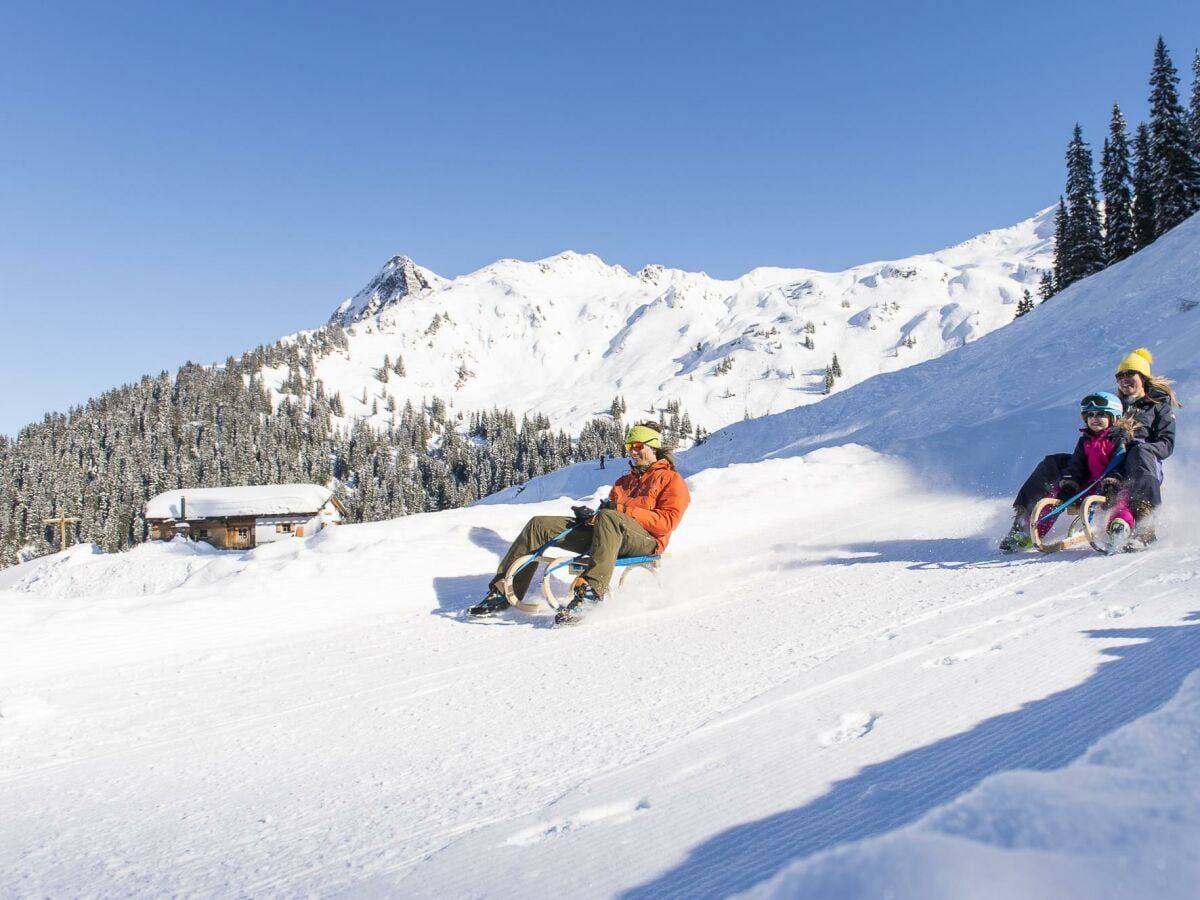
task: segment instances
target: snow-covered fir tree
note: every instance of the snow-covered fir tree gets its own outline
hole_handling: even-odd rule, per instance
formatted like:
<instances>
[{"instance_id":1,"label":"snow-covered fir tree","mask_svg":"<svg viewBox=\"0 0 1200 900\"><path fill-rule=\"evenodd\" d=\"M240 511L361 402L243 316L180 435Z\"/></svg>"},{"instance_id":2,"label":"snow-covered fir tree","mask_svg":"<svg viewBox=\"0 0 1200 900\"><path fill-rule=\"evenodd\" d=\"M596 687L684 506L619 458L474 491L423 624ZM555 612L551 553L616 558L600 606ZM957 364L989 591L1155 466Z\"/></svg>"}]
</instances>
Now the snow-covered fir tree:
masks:
<instances>
[{"instance_id":1,"label":"snow-covered fir tree","mask_svg":"<svg viewBox=\"0 0 1200 900\"><path fill-rule=\"evenodd\" d=\"M520 423L506 410L452 414L446 399L435 397L419 408L407 401L400 409L390 393L384 398L392 418L383 430L362 420L347 422L342 398L313 376L309 352L318 356L340 345L341 326L329 325L313 334L255 350L213 368L186 364L173 376L166 372L108 392L65 414L52 414L23 429L15 441L0 437L0 567L58 549L58 535L42 521L60 512L83 519L69 528L69 542L91 541L110 552L145 540L144 503L167 489L300 482L330 485L349 511L349 521L371 520L454 507L582 459L621 456L624 427L619 417L601 416L584 425L578 439L553 429L545 416L526 416ZM274 399L259 374L263 366L287 369L279 385L301 391ZM682 437L694 426L677 399L667 402Z\"/></svg>"},{"instance_id":2,"label":"snow-covered fir tree","mask_svg":"<svg viewBox=\"0 0 1200 900\"><path fill-rule=\"evenodd\" d=\"M1195 53L1192 67L1193 73L1193 81L1188 114L1188 125L1191 150L1195 160L1200 161L1200 48Z\"/></svg>"},{"instance_id":3,"label":"snow-covered fir tree","mask_svg":"<svg viewBox=\"0 0 1200 900\"><path fill-rule=\"evenodd\" d=\"M1059 204L1055 214L1054 224L1055 238L1055 249L1053 273L1053 293L1060 291L1069 283L1068 266L1069 249L1068 214L1065 199L1060 195Z\"/></svg>"},{"instance_id":4,"label":"snow-covered fir tree","mask_svg":"<svg viewBox=\"0 0 1200 900\"><path fill-rule=\"evenodd\" d=\"M1101 188L1104 198L1104 255L1108 265L1124 259L1134 252L1132 200L1133 196L1130 163L1130 149L1126 123L1118 105L1114 103L1111 117L1109 136L1105 139L1101 167Z\"/></svg>"},{"instance_id":5,"label":"snow-covered fir tree","mask_svg":"<svg viewBox=\"0 0 1200 900\"><path fill-rule=\"evenodd\" d=\"M1032 296L1028 289L1025 289L1020 300L1018 302L1014 318L1019 318L1033 311L1035 303Z\"/></svg>"},{"instance_id":6,"label":"snow-covered fir tree","mask_svg":"<svg viewBox=\"0 0 1200 900\"><path fill-rule=\"evenodd\" d=\"M1200 168L1192 151L1186 114L1180 102L1177 87L1179 78L1161 36L1156 46L1150 81L1150 127L1156 236L1174 227L1200 208Z\"/></svg>"},{"instance_id":7,"label":"snow-covered fir tree","mask_svg":"<svg viewBox=\"0 0 1200 900\"><path fill-rule=\"evenodd\" d=\"M1049 271L1045 271L1042 275L1039 284L1039 297L1043 302L1053 296L1054 292L1054 281L1053 274Z\"/></svg>"},{"instance_id":8,"label":"snow-covered fir tree","mask_svg":"<svg viewBox=\"0 0 1200 900\"><path fill-rule=\"evenodd\" d=\"M1134 248L1140 249L1152 243L1156 236L1155 194L1153 176L1153 159L1149 127L1144 123L1139 123L1133 143L1134 161L1132 178L1133 196L1132 215Z\"/></svg>"},{"instance_id":9,"label":"snow-covered fir tree","mask_svg":"<svg viewBox=\"0 0 1200 900\"><path fill-rule=\"evenodd\" d=\"M1066 199L1067 211L1065 246L1059 247L1058 252L1064 259L1062 280L1057 284L1061 289L1104 268L1103 240L1097 203L1092 155L1088 144L1083 141L1081 128L1077 123L1066 155L1067 167Z\"/></svg>"}]
</instances>

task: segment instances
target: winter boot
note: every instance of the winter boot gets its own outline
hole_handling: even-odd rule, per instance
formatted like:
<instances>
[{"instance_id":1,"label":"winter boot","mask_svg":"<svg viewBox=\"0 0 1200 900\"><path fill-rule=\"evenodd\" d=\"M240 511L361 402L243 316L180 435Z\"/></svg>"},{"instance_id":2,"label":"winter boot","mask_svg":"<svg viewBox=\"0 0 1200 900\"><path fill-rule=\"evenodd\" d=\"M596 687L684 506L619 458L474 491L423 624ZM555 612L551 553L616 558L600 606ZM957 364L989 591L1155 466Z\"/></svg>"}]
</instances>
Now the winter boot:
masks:
<instances>
[{"instance_id":1,"label":"winter boot","mask_svg":"<svg viewBox=\"0 0 1200 900\"><path fill-rule=\"evenodd\" d=\"M1136 524L1130 545L1132 549L1144 549L1156 541L1156 534L1151 518L1153 510L1149 503L1143 500L1131 502L1131 510L1136 519Z\"/></svg>"},{"instance_id":2,"label":"winter boot","mask_svg":"<svg viewBox=\"0 0 1200 900\"><path fill-rule=\"evenodd\" d=\"M999 545L1000 551L1006 553L1018 553L1029 549L1033 546L1030 534L1029 511L1018 508L1009 532L1001 541Z\"/></svg>"},{"instance_id":3,"label":"winter boot","mask_svg":"<svg viewBox=\"0 0 1200 900\"><path fill-rule=\"evenodd\" d=\"M1128 531L1132 532L1135 525L1135 514L1128 501L1126 494L1122 492L1118 494L1111 508L1111 512L1109 518L1110 524L1118 520L1124 521Z\"/></svg>"},{"instance_id":4,"label":"winter boot","mask_svg":"<svg viewBox=\"0 0 1200 900\"><path fill-rule=\"evenodd\" d=\"M1107 528L1107 533L1109 542L1107 551L1110 555L1123 551L1130 542L1132 531L1127 521L1123 518L1114 517L1110 521Z\"/></svg>"},{"instance_id":5,"label":"winter boot","mask_svg":"<svg viewBox=\"0 0 1200 900\"><path fill-rule=\"evenodd\" d=\"M473 617L487 617L503 611L509 608L511 604L502 594L491 587L480 603L468 609L468 614Z\"/></svg>"},{"instance_id":6,"label":"winter boot","mask_svg":"<svg viewBox=\"0 0 1200 900\"><path fill-rule=\"evenodd\" d=\"M574 625L579 623L588 609L593 608L601 602L603 598L595 590L583 577L575 578L572 588L572 598L565 607L560 607L555 616L555 625Z\"/></svg>"}]
</instances>

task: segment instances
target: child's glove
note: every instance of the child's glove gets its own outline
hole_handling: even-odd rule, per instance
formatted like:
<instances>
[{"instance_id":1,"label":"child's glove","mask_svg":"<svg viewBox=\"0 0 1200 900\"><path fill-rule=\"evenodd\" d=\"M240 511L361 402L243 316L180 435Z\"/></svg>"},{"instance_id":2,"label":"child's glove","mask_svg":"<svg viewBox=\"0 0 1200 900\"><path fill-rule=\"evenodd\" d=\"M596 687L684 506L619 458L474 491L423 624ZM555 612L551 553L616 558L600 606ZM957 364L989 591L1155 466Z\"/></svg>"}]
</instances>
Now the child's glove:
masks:
<instances>
[{"instance_id":1,"label":"child's glove","mask_svg":"<svg viewBox=\"0 0 1200 900\"><path fill-rule=\"evenodd\" d=\"M1079 485L1073 479L1065 478L1060 481L1052 491L1051 496L1056 498L1067 497L1072 497L1079 492Z\"/></svg>"},{"instance_id":2,"label":"child's glove","mask_svg":"<svg viewBox=\"0 0 1200 900\"><path fill-rule=\"evenodd\" d=\"M1121 486L1121 478L1112 474L1104 478L1101 484L1101 490L1106 499L1106 505L1111 505L1116 498Z\"/></svg>"},{"instance_id":3,"label":"child's glove","mask_svg":"<svg viewBox=\"0 0 1200 900\"><path fill-rule=\"evenodd\" d=\"M616 503L610 498L606 498L600 502L599 506L599 510L610 509L616 510Z\"/></svg>"},{"instance_id":4,"label":"child's glove","mask_svg":"<svg viewBox=\"0 0 1200 900\"><path fill-rule=\"evenodd\" d=\"M595 514L595 510L585 505L572 506L572 511L575 517L574 525L577 526L589 524L594 520Z\"/></svg>"}]
</instances>

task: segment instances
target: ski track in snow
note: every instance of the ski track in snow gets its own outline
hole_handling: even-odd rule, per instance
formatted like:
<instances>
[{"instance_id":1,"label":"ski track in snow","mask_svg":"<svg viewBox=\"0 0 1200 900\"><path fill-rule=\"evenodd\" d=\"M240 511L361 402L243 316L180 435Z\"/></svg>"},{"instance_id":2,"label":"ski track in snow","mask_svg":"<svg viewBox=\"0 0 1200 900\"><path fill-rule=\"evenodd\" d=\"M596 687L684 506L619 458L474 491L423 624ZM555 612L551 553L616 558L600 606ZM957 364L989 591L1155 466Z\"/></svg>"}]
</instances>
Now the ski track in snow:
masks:
<instances>
[{"instance_id":1,"label":"ski track in snow","mask_svg":"<svg viewBox=\"0 0 1200 900\"><path fill-rule=\"evenodd\" d=\"M19 763L4 766L0 785L21 799L50 794L88 803L84 782L101 776L119 806L137 806L142 777L163 768L225 798L195 823L193 814L179 820L199 829L200 843L218 826L214 818L254 773L235 769L236 783L224 785L210 756L227 764L231 753L258 756L286 769L287 747L305 748L312 759L295 761L290 776L323 784L324 769L359 740L373 760L356 773L353 796L387 794L392 781L405 810L400 828L383 812L352 828L346 840L321 852L311 865L247 879L298 848L324 846L330 830L349 810L327 787L310 808L301 795L263 796L264 814L249 811L238 829L240 866L229 883L205 874L218 858L191 849L172 866L168 883L139 866L105 865L101 885L148 879L166 891L189 885L232 886L245 893L286 893L301 885L347 886L360 878L390 883L411 873L436 850L499 828L505 832L496 839L531 852L530 848L574 839L594 827L629 828L659 807L653 790L580 805L539 819L538 812L576 806L572 798L588 784L631 778L683 753L717 761L697 764L691 777L676 771L675 789L723 771L719 747L752 722L828 698L835 705L905 664L928 672L922 661L934 658L980 662L980 646L1011 648L1025 636L1077 615L1081 604L1094 604L1094 617L1112 605L1097 602L1097 585L1114 588L1135 577L1150 555L1120 560L1016 558L996 583L995 569L983 564L968 575L945 567L884 563L888 595L871 595L871 565L805 567L805 583L781 592L779 569L742 571L738 588L693 591L687 601L656 606L631 588L612 602L628 601L628 609L609 608L586 628L565 632L541 628L543 617L508 613L501 626L434 617L438 637L422 642L418 672L403 663L405 630L422 624L413 616L381 628L352 629L280 644L278 656L241 652L210 653L166 668L161 663L122 673L118 697L109 681L93 697L85 684L62 685L43 694L76 693L89 722L76 722L55 739L24 747ZM480 681L495 680L504 687L454 721L495 716L497 704L519 713L509 694L527 681L536 693L547 679L572 686L580 666L594 670L588 685L573 685L557 728L547 719L530 731L528 758L485 760L475 776L449 771L439 789L416 790L421 775L437 770L436 758L395 770L377 760L376 726L393 741L431 704L462 705L461 691ZM703 672L705 659L730 640L761 654L755 667L723 666L723 692L678 685L677 659L661 655L662 646L697 647L684 667ZM898 715L883 707L834 713L835 728L814 723L807 740L837 757ZM597 713L610 727L636 705L659 709L617 740L601 738L590 719ZM451 652L444 661L438 645L452 628L489 648L477 657ZM956 579L953 589L900 602L905 582ZM598 711L589 702L609 675L626 678L637 690L619 692ZM838 530L891 531L901 512L863 517ZM818 546L798 543L791 548L791 565L822 556L834 539L823 533ZM838 615L810 608L814 594L838 598ZM446 796L456 796L468 812L435 813ZM690 564L685 552L661 576L668 583ZM511 785L499 807L487 799L489 785ZM513 726L502 710L501 741L511 754ZM38 726L72 718L61 705ZM210 694L221 699L210 707L183 701ZM476 753L470 733L455 753ZM138 839L160 847L163 838L140 832ZM334 738L339 729L352 731L350 745ZM337 880L336 871L357 872L350 883ZM1082 568L1095 574L1060 583ZM659 580L647 579L641 590L660 589Z\"/></svg>"}]
</instances>

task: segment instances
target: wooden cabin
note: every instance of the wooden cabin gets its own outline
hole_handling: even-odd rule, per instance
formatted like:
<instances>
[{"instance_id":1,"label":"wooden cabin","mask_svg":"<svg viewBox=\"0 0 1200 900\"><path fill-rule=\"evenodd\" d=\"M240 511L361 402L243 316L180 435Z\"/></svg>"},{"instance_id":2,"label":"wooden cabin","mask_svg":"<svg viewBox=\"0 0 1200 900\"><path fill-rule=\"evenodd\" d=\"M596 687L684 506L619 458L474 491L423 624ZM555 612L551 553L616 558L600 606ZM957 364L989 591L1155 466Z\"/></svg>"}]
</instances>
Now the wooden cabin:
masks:
<instances>
[{"instance_id":1,"label":"wooden cabin","mask_svg":"<svg viewBox=\"0 0 1200 900\"><path fill-rule=\"evenodd\" d=\"M347 511L330 489L315 484L286 484L280 485L180 489L164 492L150 499L143 509L150 540L171 540L177 536L204 541L220 549L249 549L259 545L287 539L308 537L331 525L341 524Z\"/></svg>"}]
</instances>

